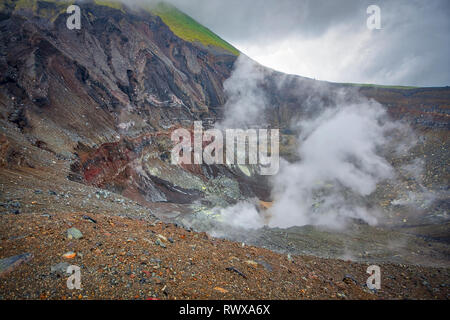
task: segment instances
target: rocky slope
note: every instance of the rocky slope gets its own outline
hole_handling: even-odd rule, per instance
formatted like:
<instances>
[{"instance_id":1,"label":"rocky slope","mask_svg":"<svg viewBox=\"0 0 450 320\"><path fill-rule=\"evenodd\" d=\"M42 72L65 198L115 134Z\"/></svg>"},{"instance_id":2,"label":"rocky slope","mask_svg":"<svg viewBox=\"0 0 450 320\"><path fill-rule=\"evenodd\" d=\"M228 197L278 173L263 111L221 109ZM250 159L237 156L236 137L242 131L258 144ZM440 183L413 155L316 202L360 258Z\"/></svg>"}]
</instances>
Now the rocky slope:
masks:
<instances>
[{"instance_id":1,"label":"rocky slope","mask_svg":"<svg viewBox=\"0 0 450 320\"><path fill-rule=\"evenodd\" d=\"M157 201L186 202L183 192L174 191L173 181L165 181L164 175L154 175L146 169L150 166L160 165L167 169L170 131L178 126L190 126L193 119L214 122L225 100L222 83L230 75L235 55L221 48L185 41L174 35L158 16L146 11L121 10L91 3L81 3L83 29L70 31L66 27L66 15L61 12L60 3L39 1L32 7L20 7L18 1L5 3L2 11L1 74L2 163L8 167L25 165L31 167L51 166L50 158L66 160L68 166L65 173L70 179L124 194L144 203ZM197 190L190 191L188 196L197 199L209 176L198 171L191 179L197 181ZM221 181L234 174L227 169L217 168L210 171L215 178L220 175ZM181 190L193 188L181 185ZM43 10L51 19L43 17Z\"/></svg>"},{"instance_id":2,"label":"rocky slope","mask_svg":"<svg viewBox=\"0 0 450 320\"><path fill-rule=\"evenodd\" d=\"M366 285L368 264L362 264L349 261L322 259L310 256L290 256L278 254L268 250L210 237L204 233L190 232L176 225L155 221L145 221L108 215L58 212L54 215L29 214L4 216L0 225L0 257L9 257L25 253L30 255L17 257L22 263L9 268L9 274L0 267L0 299L229 299L448 299L449 292L448 269L386 264L381 265L381 290L369 290ZM81 290L71 290L67 288L66 282L69 275L65 272L68 265L78 265L81 272ZM68 230L74 228L81 232L81 239L68 239ZM67 252L73 252L66 258L62 256Z\"/></svg>"}]
</instances>

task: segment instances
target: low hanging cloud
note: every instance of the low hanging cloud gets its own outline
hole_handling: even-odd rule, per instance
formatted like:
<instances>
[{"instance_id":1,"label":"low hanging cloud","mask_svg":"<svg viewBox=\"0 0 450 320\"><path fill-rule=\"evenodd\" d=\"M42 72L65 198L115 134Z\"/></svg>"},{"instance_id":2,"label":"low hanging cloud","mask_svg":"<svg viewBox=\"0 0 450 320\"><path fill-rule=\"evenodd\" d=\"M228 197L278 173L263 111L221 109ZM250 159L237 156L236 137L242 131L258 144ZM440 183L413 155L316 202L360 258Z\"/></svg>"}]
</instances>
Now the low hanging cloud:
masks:
<instances>
[{"instance_id":1,"label":"low hanging cloud","mask_svg":"<svg viewBox=\"0 0 450 320\"><path fill-rule=\"evenodd\" d=\"M294 74L326 81L360 83L370 83L390 85L425 86L450 86L450 43L447 36L450 31L450 2L446 0L430 0L425 3L421 0L353 0L339 1L317 0L221 0L162 0L174 5L236 47L245 54L263 65L285 73ZM368 16L367 7L375 4L381 8L381 30L369 30L366 25ZM139 10L140 6L156 4L161 0L121 0L125 4Z\"/></svg>"},{"instance_id":2,"label":"low hanging cloud","mask_svg":"<svg viewBox=\"0 0 450 320\"><path fill-rule=\"evenodd\" d=\"M450 86L450 43L447 38L450 31L450 2L446 0L433 0L425 2L418 0L379 0L375 2L371 0L328 1L324 0L262 0L256 5L254 0L171 0L169 1L205 25L253 59L264 65L286 73L295 74L327 81L422 86ZM367 6L377 4L381 10L381 30L369 30L366 26Z\"/></svg>"}]
</instances>

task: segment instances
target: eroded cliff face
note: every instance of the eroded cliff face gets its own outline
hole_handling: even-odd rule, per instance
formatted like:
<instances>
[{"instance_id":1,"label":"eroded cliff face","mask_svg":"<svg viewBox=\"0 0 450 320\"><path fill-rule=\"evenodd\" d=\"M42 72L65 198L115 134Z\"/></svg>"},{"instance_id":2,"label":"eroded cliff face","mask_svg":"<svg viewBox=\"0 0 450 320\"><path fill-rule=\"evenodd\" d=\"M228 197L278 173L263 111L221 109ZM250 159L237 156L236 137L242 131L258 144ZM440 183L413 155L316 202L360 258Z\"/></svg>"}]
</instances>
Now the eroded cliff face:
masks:
<instances>
[{"instance_id":1,"label":"eroded cliff face","mask_svg":"<svg viewBox=\"0 0 450 320\"><path fill-rule=\"evenodd\" d=\"M66 175L71 179L122 193L142 202L167 201L190 203L206 190L207 179L200 169L188 176L202 181L195 186L176 187L161 171L159 176L150 174L147 168L165 164L161 170L171 168L166 163L170 149L169 130L181 126L190 126L193 120L205 120L210 123L214 121L225 100L222 83L230 74L236 56L225 50L185 41L175 36L159 17L144 10L116 9L87 2L81 3L82 30L69 30L66 25L65 7L58 3L35 1L32 7L21 7L15 2L7 1L2 9L0 26L1 30L0 89L2 132L2 165L9 167L24 166L37 167L52 165L53 158L68 160Z\"/></svg>"},{"instance_id":2,"label":"eroded cliff face","mask_svg":"<svg viewBox=\"0 0 450 320\"><path fill-rule=\"evenodd\" d=\"M214 116L214 112L210 110L221 106L225 100L222 87L223 80L229 76L235 56L224 51L220 54L207 48L184 41L175 36L160 18L145 11L123 11L87 3L80 4L82 15L82 30L69 30L66 26L67 14L59 12L56 4L38 0L37 9L17 8L2 11L1 68L2 100L11 105L5 112L18 110L16 118L22 113L28 114L25 118L41 117L39 113L44 113L46 119L59 129L69 131L90 145L113 140L117 134L137 135L144 132L161 130L185 120L199 119L203 116ZM40 7L54 13L50 20L42 17ZM66 149L48 140L49 149Z\"/></svg>"},{"instance_id":3,"label":"eroded cliff face","mask_svg":"<svg viewBox=\"0 0 450 320\"><path fill-rule=\"evenodd\" d=\"M226 50L179 39L159 17L147 11L125 8L118 9L81 1L82 27L79 31L66 28L66 6L62 3L43 1L32 1L32 7L19 6L19 2L6 1L0 9L0 123L0 165L7 168L31 167L36 169L49 168L75 181L117 192L151 207L152 203L164 202L206 206L226 205L248 197L271 200L266 178L255 175L252 166L217 166L197 165L178 167L170 165L170 132L179 127L191 128L193 120L200 120L209 125L223 118L226 95L222 84L231 75L237 56ZM267 108L261 111L263 124L282 129L282 153L288 158L294 156L295 133L290 128L292 122L305 116L313 103L330 104L334 93L344 88L356 91L385 105L391 115L415 124L433 140L426 152L440 157L432 168L438 168L448 149L448 111L450 96L450 88L394 89L356 87L352 88L274 72L261 66L265 77L260 86L268 98ZM62 162L64 166L52 169L55 162ZM441 173L431 172L432 177Z\"/></svg>"}]
</instances>

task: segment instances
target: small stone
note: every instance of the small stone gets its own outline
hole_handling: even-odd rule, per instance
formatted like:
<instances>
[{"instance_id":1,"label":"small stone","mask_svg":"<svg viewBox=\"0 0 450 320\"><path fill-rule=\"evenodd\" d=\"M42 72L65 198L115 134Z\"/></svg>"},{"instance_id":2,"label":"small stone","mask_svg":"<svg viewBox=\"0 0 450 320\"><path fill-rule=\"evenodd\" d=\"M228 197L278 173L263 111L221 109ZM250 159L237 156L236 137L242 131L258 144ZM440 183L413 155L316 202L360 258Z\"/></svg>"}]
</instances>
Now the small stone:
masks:
<instances>
[{"instance_id":1,"label":"small stone","mask_svg":"<svg viewBox=\"0 0 450 320\"><path fill-rule=\"evenodd\" d=\"M227 271L231 271L236 273L246 279L247 279L247 276L240 271L234 267L227 267L226 269Z\"/></svg>"},{"instance_id":2,"label":"small stone","mask_svg":"<svg viewBox=\"0 0 450 320\"><path fill-rule=\"evenodd\" d=\"M150 262L154 264L161 264L161 260L157 258L150 258Z\"/></svg>"},{"instance_id":3,"label":"small stone","mask_svg":"<svg viewBox=\"0 0 450 320\"><path fill-rule=\"evenodd\" d=\"M55 265L51 266L51 273L63 274L66 273L67 269L70 265L70 264L66 262L62 262Z\"/></svg>"},{"instance_id":4,"label":"small stone","mask_svg":"<svg viewBox=\"0 0 450 320\"><path fill-rule=\"evenodd\" d=\"M260 260L256 260L256 262L264 267L267 271L272 272L273 269L271 265L267 262L265 260L259 259Z\"/></svg>"},{"instance_id":5,"label":"small stone","mask_svg":"<svg viewBox=\"0 0 450 320\"><path fill-rule=\"evenodd\" d=\"M29 261L33 258L33 254L31 253L26 253L18 255L2 259L0 259L0 277L12 271L21 264Z\"/></svg>"},{"instance_id":6,"label":"small stone","mask_svg":"<svg viewBox=\"0 0 450 320\"><path fill-rule=\"evenodd\" d=\"M90 217L86 215L85 214L82 218L89 221L93 223L97 223L97 221Z\"/></svg>"},{"instance_id":7,"label":"small stone","mask_svg":"<svg viewBox=\"0 0 450 320\"><path fill-rule=\"evenodd\" d=\"M255 267L259 266L258 265L258 263L252 260L248 260L244 262Z\"/></svg>"},{"instance_id":8,"label":"small stone","mask_svg":"<svg viewBox=\"0 0 450 320\"><path fill-rule=\"evenodd\" d=\"M166 246L163 242L158 239L155 241L156 246L157 245L158 245L163 248L166 248Z\"/></svg>"},{"instance_id":9,"label":"small stone","mask_svg":"<svg viewBox=\"0 0 450 320\"><path fill-rule=\"evenodd\" d=\"M73 227L67 230L67 235L68 239L79 239L83 237L81 231L76 228Z\"/></svg>"},{"instance_id":10,"label":"small stone","mask_svg":"<svg viewBox=\"0 0 450 320\"><path fill-rule=\"evenodd\" d=\"M68 259L72 259L76 257L76 253L71 251L67 252L64 254L63 255L64 258Z\"/></svg>"},{"instance_id":11,"label":"small stone","mask_svg":"<svg viewBox=\"0 0 450 320\"><path fill-rule=\"evenodd\" d=\"M353 276L349 274L345 274L343 278L343 282L344 282L348 284L352 283L352 282L356 285L358 284L356 280Z\"/></svg>"},{"instance_id":12,"label":"small stone","mask_svg":"<svg viewBox=\"0 0 450 320\"><path fill-rule=\"evenodd\" d=\"M168 241L166 237L160 234L158 234L157 237L161 240L165 242L167 242Z\"/></svg>"},{"instance_id":13,"label":"small stone","mask_svg":"<svg viewBox=\"0 0 450 320\"><path fill-rule=\"evenodd\" d=\"M336 295L340 298L346 298L346 295L343 293L338 292Z\"/></svg>"},{"instance_id":14,"label":"small stone","mask_svg":"<svg viewBox=\"0 0 450 320\"><path fill-rule=\"evenodd\" d=\"M21 206L20 202L16 201L15 201L11 203L10 202L10 206L14 208L20 208Z\"/></svg>"},{"instance_id":15,"label":"small stone","mask_svg":"<svg viewBox=\"0 0 450 320\"><path fill-rule=\"evenodd\" d=\"M222 293L228 293L228 290L225 289L220 287L214 287L214 290L218 291Z\"/></svg>"}]
</instances>

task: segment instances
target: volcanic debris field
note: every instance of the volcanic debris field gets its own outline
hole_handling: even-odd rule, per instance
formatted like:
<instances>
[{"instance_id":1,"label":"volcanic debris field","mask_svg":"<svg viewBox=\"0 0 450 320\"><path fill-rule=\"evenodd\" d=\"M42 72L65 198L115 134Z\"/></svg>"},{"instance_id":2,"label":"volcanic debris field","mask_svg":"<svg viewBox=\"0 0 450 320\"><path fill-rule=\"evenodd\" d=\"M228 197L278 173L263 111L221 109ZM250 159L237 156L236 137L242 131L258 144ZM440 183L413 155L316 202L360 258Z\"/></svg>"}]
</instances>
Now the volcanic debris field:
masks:
<instances>
[{"instance_id":1,"label":"volcanic debris field","mask_svg":"<svg viewBox=\"0 0 450 320\"><path fill-rule=\"evenodd\" d=\"M124 217L100 214L72 213L43 214L37 213L1 216L1 238L0 256L7 257L28 253L32 256L8 273L2 271L0 295L2 299L242 299L448 299L448 269L404 265L382 264L382 285L380 290L369 290L366 284L368 264L340 260L322 259L311 256L295 256L279 254L272 251L225 240L212 238L204 233L198 233L156 220L152 222ZM81 290L69 290L66 283L69 275L65 271L70 264L81 267ZM82 233L82 237L69 239L66 231L74 227Z\"/></svg>"}]
</instances>

